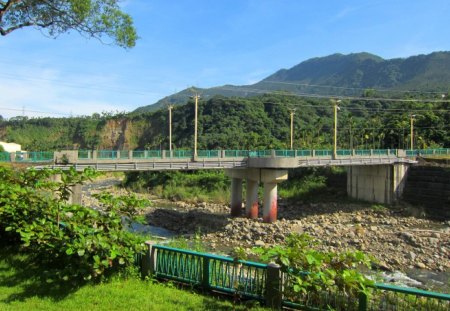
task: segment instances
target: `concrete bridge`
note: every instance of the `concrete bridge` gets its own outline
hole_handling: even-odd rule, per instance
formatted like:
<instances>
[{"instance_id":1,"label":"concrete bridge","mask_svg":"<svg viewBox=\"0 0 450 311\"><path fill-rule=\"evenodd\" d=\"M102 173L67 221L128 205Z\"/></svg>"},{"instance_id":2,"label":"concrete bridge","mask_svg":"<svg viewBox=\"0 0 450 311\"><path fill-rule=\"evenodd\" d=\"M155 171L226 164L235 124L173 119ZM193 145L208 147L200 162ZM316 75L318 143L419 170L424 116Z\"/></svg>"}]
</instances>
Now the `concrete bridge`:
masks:
<instances>
[{"instance_id":1,"label":"concrete bridge","mask_svg":"<svg viewBox=\"0 0 450 311\"><path fill-rule=\"evenodd\" d=\"M350 197L358 199L386 204L391 204L401 196L404 186L407 171L410 164L416 163L415 156L419 154L437 155L450 154L450 149L413 150L409 151L394 149L384 149L382 150L337 150L336 155L330 150L262 150L258 151L238 150L200 150L195 157L192 151L187 150L171 151L158 151L147 150L143 151L101 150L97 151L69 150L54 152L52 158L48 157L45 165L36 166L39 168L51 168L68 169L72 166L77 170L81 171L88 167L101 171L149 171L215 169L225 169L227 175L231 177L231 216L240 216L242 212L242 194L243 180L246 180L246 201L245 213L247 217L256 218L258 214L258 186L262 183L264 187L263 208L263 220L268 223L277 220L277 183L288 179L288 168L330 166L345 166L347 170L347 192ZM82 197L75 192L74 197Z\"/></svg>"}]
</instances>

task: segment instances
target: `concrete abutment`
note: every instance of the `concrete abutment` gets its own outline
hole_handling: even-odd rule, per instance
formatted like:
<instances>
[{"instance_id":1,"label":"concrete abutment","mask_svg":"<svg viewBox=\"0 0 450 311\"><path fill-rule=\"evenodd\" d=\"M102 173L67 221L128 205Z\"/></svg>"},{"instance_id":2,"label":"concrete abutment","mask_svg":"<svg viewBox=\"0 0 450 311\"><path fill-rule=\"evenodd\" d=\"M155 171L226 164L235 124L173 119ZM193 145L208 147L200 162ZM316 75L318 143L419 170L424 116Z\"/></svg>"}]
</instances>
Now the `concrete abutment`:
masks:
<instances>
[{"instance_id":1,"label":"concrete abutment","mask_svg":"<svg viewBox=\"0 0 450 311\"><path fill-rule=\"evenodd\" d=\"M402 195L406 180L409 164L403 163L396 163L398 164L361 166L351 166L347 167L347 192L348 196L356 199L385 204L391 204L397 201Z\"/></svg>"}]
</instances>

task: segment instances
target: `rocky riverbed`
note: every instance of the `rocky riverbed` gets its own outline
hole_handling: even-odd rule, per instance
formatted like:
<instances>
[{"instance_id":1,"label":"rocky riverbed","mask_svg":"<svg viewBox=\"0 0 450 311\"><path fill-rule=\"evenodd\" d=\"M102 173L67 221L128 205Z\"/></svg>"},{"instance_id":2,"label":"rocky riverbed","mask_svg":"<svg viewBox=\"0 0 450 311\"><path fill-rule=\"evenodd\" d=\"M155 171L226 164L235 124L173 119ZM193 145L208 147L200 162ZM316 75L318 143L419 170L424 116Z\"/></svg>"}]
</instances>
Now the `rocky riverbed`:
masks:
<instances>
[{"instance_id":1,"label":"rocky riverbed","mask_svg":"<svg viewBox=\"0 0 450 311\"><path fill-rule=\"evenodd\" d=\"M385 208L381 206L353 203L289 203L279 200L278 221L271 224L262 223L262 219L230 218L228 206L207 203L189 204L182 202L166 202L155 199L153 206L144 211L147 220L150 225L165 228L188 238L200 233L204 242L214 249L222 250L236 246L248 247L267 246L283 242L289 233L306 233L319 240L318 249L328 251L361 250L374 256L378 261L379 268L390 271L397 270L420 269L450 273L450 222L441 222L412 216L409 206L399 206L391 208ZM84 197L84 203L90 206L92 198ZM115 188L116 194L124 194L126 190ZM164 208L160 205L170 205Z\"/></svg>"}]
</instances>

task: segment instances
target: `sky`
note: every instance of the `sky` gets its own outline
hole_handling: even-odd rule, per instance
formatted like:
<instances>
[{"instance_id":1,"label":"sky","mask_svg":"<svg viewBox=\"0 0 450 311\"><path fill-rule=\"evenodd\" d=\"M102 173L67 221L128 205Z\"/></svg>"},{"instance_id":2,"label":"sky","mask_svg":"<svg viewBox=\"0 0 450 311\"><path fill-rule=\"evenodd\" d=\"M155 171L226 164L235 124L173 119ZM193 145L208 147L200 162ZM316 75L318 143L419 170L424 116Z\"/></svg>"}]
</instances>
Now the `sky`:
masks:
<instances>
[{"instance_id":1,"label":"sky","mask_svg":"<svg viewBox=\"0 0 450 311\"><path fill-rule=\"evenodd\" d=\"M0 115L7 119L16 116L39 117L65 117L107 112L128 112L153 103L164 97L192 86L204 88L228 84L243 85L255 83L283 68L288 69L308 59L338 53L368 52L389 59L450 50L450 1L443 0L221 0L125 0L120 3L123 10L132 16L140 38L134 48L128 50L83 37L76 32L61 35L55 39L47 37L35 28L20 29L0 38Z\"/></svg>"}]
</instances>

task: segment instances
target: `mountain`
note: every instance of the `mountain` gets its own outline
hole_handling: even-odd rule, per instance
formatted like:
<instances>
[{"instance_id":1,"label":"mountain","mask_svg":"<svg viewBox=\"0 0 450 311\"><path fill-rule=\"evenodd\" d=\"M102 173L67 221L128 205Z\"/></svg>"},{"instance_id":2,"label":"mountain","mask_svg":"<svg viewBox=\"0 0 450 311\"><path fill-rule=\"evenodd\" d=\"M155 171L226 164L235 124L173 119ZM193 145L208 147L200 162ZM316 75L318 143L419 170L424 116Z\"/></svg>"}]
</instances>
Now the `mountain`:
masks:
<instances>
[{"instance_id":1,"label":"mountain","mask_svg":"<svg viewBox=\"0 0 450 311\"><path fill-rule=\"evenodd\" d=\"M168 104L178 105L185 104L194 92L200 93L204 97L210 97L216 95L231 97L248 97L276 91L287 92L307 96L360 96L367 89L375 89L380 93L389 92L390 96L398 91L441 92L447 93L450 85L450 52L436 52L426 55L419 55L406 58L398 58L386 60L370 53L363 52L345 55L337 54L309 59L289 69L282 69L253 85L239 86L227 85L205 89L190 88L166 97L151 105L138 108L134 112L141 112L158 110Z\"/></svg>"}]
</instances>

